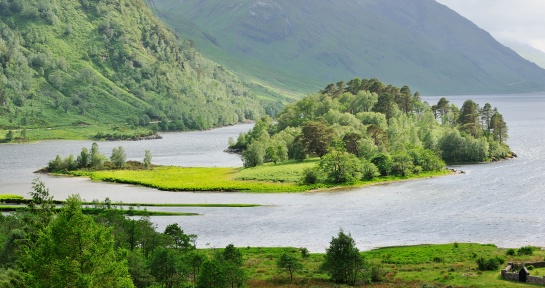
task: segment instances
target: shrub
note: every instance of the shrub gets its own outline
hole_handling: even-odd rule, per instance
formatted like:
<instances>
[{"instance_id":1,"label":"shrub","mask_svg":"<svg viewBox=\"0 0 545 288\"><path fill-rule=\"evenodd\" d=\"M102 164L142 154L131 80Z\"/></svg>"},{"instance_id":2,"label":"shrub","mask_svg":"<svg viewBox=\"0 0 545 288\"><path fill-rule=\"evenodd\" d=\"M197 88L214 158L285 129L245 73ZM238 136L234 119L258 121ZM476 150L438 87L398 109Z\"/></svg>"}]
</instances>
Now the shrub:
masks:
<instances>
[{"instance_id":1,"label":"shrub","mask_svg":"<svg viewBox=\"0 0 545 288\"><path fill-rule=\"evenodd\" d=\"M322 173L321 173L320 169L316 168L309 168L304 170L302 179L301 180L302 183L305 184L315 184L319 182L320 178Z\"/></svg>"},{"instance_id":2,"label":"shrub","mask_svg":"<svg viewBox=\"0 0 545 288\"><path fill-rule=\"evenodd\" d=\"M303 247L299 249L301 253L301 257L304 259L308 258L309 256L309 250L307 248Z\"/></svg>"},{"instance_id":3,"label":"shrub","mask_svg":"<svg viewBox=\"0 0 545 288\"><path fill-rule=\"evenodd\" d=\"M506 251L506 255L510 256L514 256L515 254L515 250L511 248Z\"/></svg>"},{"instance_id":4,"label":"shrub","mask_svg":"<svg viewBox=\"0 0 545 288\"><path fill-rule=\"evenodd\" d=\"M493 271L498 270L500 263L500 262L497 257L488 259L486 259L482 257L480 257L476 262L478 266L478 270L483 271Z\"/></svg>"},{"instance_id":5,"label":"shrub","mask_svg":"<svg viewBox=\"0 0 545 288\"><path fill-rule=\"evenodd\" d=\"M532 255L534 250L534 247L530 246L526 246L519 248L517 251L517 255L521 256L524 255Z\"/></svg>"},{"instance_id":6,"label":"shrub","mask_svg":"<svg viewBox=\"0 0 545 288\"><path fill-rule=\"evenodd\" d=\"M533 265L530 265L526 266L527 270L534 270L534 266Z\"/></svg>"}]
</instances>

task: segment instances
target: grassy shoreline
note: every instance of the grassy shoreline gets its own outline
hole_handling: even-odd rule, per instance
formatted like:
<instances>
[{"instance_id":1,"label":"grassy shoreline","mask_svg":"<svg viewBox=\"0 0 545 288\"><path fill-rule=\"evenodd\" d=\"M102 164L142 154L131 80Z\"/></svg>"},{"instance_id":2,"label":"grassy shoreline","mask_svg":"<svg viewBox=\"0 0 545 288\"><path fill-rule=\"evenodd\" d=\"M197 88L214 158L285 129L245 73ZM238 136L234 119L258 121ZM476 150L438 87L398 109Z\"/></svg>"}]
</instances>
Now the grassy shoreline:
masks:
<instances>
[{"instance_id":1,"label":"grassy shoreline","mask_svg":"<svg viewBox=\"0 0 545 288\"><path fill-rule=\"evenodd\" d=\"M124 210L120 209L108 209L86 208L81 208L84 214L92 215L96 215L102 213L106 211L112 211L116 213L122 214L126 216L201 216L197 213L179 212L153 211L143 209L145 210L131 209ZM0 212L12 212L23 211L28 209L28 207L23 205L0 205ZM60 208L55 209L60 211Z\"/></svg>"},{"instance_id":2,"label":"grassy shoreline","mask_svg":"<svg viewBox=\"0 0 545 288\"><path fill-rule=\"evenodd\" d=\"M545 255L545 251L538 249L534 251L532 255L507 255L508 248L500 248L490 244L466 243L452 243L448 244L426 244L410 246L386 247L360 252L369 263L380 265L383 278L383 282L371 284L358 285L354 287L474 287L478 288L499 287L531 287L531 285L503 280L500 276L500 269L505 267L507 262L519 263L541 261ZM325 253L312 253L306 258L302 258L300 249L292 247L240 247L244 262L243 266L248 277L247 284L251 287L350 287L336 284L330 281L327 275L320 271L319 267L324 258ZM280 271L276 266L276 261L284 251L301 260L304 268L294 273L294 281L290 284L289 275L286 271ZM479 271L476 261L481 257L489 259L495 257L503 259L505 263L499 266L497 270L489 271ZM543 276L542 272L535 270L530 274L537 276ZM215 249L202 249L206 253L213 254Z\"/></svg>"},{"instance_id":3,"label":"grassy shoreline","mask_svg":"<svg viewBox=\"0 0 545 288\"><path fill-rule=\"evenodd\" d=\"M96 171L78 170L60 174L82 177L89 177L92 181L97 181L128 184L143 186L165 191L182 192L238 192L261 193L284 193L328 191L353 188L404 181L450 175L456 174L451 170L445 169L440 171L430 172L424 172L406 177L394 176L379 177L368 181L360 181L342 184L317 184L309 185L301 184L297 181L302 177L304 170L317 164L316 158L302 162L291 162L279 164L269 164L247 169L236 168L156 166L151 170L108 170Z\"/></svg>"}]
</instances>

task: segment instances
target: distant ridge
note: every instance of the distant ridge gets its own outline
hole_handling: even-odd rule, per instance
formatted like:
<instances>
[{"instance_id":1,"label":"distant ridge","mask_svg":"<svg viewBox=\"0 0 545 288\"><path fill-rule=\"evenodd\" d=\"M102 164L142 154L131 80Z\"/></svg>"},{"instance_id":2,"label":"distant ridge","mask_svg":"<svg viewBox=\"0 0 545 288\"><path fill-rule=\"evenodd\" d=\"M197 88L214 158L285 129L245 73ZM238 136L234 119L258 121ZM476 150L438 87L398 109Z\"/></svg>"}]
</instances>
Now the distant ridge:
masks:
<instances>
[{"instance_id":1,"label":"distant ridge","mask_svg":"<svg viewBox=\"0 0 545 288\"><path fill-rule=\"evenodd\" d=\"M255 80L258 85L267 85L295 91L314 91L325 84L341 79L350 79L354 77L375 78L397 85L409 85L424 94L473 94L545 91L545 70L526 60L497 41L488 33L447 7L432 0L342 0L338 1L316 0L235 0L231 1L211 0L154 0L156 10L173 27L184 36L196 42L206 55L228 67Z\"/></svg>"}]
</instances>

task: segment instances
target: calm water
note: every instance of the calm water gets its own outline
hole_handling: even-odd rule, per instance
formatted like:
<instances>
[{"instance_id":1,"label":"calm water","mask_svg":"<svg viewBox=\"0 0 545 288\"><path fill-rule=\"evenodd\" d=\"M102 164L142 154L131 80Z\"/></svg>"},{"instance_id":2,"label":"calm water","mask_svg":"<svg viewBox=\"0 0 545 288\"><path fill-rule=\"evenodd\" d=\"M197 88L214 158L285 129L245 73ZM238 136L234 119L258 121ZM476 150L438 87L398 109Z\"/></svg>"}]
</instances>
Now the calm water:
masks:
<instances>
[{"instance_id":1,"label":"calm water","mask_svg":"<svg viewBox=\"0 0 545 288\"><path fill-rule=\"evenodd\" d=\"M230 243L240 246L285 246L306 247L313 251L324 251L331 238L341 228L350 232L362 250L382 246L460 242L494 243L503 247L517 247L525 245L545 246L545 217L542 212L545 199L545 112L545 94L447 97L459 106L469 97L482 105L488 101L503 114L510 130L508 143L518 155L517 159L483 165L466 165L457 167L468 174L369 187L338 192L291 194L196 193L172 193L125 185L94 183L86 179L41 176L55 198L61 199L78 192L86 200L110 198L115 201L162 203L252 203L267 205L254 208L163 208L162 210L196 212L203 215L194 217L152 217L159 230L174 222L179 223L187 233L196 233L199 237L198 246L223 247ZM98 143L103 153L108 155L113 147L123 145L130 159L142 159L145 149L150 149L154 157L153 162L159 164L193 166L241 166L238 156L222 153L228 139L248 130L251 126L239 125L205 132L164 134L164 140ZM83 146L90 147L91 142L77 141L53 141L29 145L0 145L0 193L14 193L25 195L34 176L32 172L57 155L77 154ZM440 97L426 97L427 102L436 103Z\"/></svg>"}]
</instances>

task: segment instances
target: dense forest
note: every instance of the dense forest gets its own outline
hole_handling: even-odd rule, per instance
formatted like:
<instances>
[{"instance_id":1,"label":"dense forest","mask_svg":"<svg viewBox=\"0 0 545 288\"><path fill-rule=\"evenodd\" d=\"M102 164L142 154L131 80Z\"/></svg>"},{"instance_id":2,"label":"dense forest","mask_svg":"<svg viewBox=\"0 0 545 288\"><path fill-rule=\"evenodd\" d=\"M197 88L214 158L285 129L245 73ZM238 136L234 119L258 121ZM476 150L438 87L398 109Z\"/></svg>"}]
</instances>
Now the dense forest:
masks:
<instances>
[{"instance_id":1,"label":"dense forest","mask_svg":"<svg viewBox=\"0 0 545 288\"><path fill-rule=\"evenodd\" d=\"M377 176L397 175L406 176L424 171L434 171L442 169L446 163L479 162L493 161L513 156L506 142L508 129L502 115L487 102L482 108L472 100L465 101L460 109L443 97L434 106L422 101L418 92L413 94L407 85L399 88L381 83L378 79L363 80L356 78L346 83L342 81L329 85L318 93L310 95L295 103L286 106L274 121L267 117L261 118L250 132L241 134L236 141L230 140L230 148L242 152L244 167L252 167L268 162L281 162L288 159L303 159L317 156L321 158L319 167L306 173L305 182L327 181L340 183L350 181L371 179Z\"/></svg>"},{"instance_id":2,"label":"dense forest","mask_svg":"<svg viewBox=\"0 0 545 288\"><path fill-rule=\"evenodd\" d=\"M265 113L263 106L238 78L222 67L206 59L197 52L192 42L179 37L156 18L142 0L0 0L0 129L11 129L102 124L127 124L131 126L148 126L151 122L156 129L167 130L206 129L258 118ZM278 110L278 103L273 103L268 109L271 114Z\"/></svg>"},{"instance_id":3,"label":"dense forest","mask_svg":"<svg viewBox=\"0 0 545 288\"><path fill-rule=\"evenodd\" d=\"M156 226L145 216L138 219L131 219L123 215L123 208L111 202L108 198L101 202L97 200L93 201L95 214L87 215L82 207L83 203L79 196L71 195L59 209L49 191L40 180L35 180L27 207L9 215L0 214L0 287L190 287L211 288L244 287L249 278L248 272L252 267L243 256L242 249L247 254L250 248L236 248L232 243L221 249L196 249L197 235L186 234L177 223L169 224L163 232L156 231ZM280 273L289 274L289 278L283 277L282 283L293 282L294 273L304 270L304 262L317 269L305 277L321 281L328 286L334 286L322 277L326 275L336 283L356 284L382 281L384 274L379 264L370 262L361 255L352 237L341 230L337 237L333 237L324 257L306 260L310 255L306 248L285 248L266 255L267 259L275 262L274 268ZM9 197L0 197L0 201L11 203ZM257 248L257 254L263 256L264 252Z\"/></svg>"}]
</instances>

